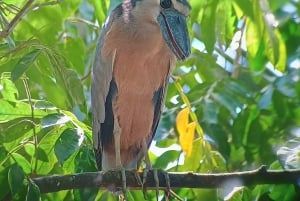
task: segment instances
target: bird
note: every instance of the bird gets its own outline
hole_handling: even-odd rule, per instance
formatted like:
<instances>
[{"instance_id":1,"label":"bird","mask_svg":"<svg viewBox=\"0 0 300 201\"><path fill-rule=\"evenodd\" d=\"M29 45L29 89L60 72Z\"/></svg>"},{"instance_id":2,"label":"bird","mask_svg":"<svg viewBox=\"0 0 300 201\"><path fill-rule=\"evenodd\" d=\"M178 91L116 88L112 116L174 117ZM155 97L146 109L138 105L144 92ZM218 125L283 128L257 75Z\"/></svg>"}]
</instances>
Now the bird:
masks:
<instances>
[{"instance_id":1,"label":"bird","mask_svg":"<svg viewBox=\"0 0 300 201\"><path fill-rule=\"evenodd\" d=\"M146 158L146 168L151 166L147 153L156 131L164 105L168 82L171 71L175 67L177 59L183 61L191 55L190 40L187 25L187 21L191 8L187 0L126 0L113 9L103 26L95 53L95 57L92 72L91 95L92 125L93 140L96 162L99 170L104 171L121 168L127 170L138 169L143 159Z\"/></svg>"}]
</instances>

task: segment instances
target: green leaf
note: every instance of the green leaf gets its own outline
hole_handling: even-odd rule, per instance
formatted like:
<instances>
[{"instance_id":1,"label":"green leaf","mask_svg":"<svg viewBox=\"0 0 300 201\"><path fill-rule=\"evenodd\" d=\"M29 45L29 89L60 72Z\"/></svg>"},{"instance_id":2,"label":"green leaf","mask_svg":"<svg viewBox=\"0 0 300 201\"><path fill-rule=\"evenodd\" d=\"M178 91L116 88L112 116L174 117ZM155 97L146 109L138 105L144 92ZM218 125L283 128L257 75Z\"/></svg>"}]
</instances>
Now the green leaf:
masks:
<instances>
[{"instance_id":1,"label":"green leaf","mask_svg":"<svg viewBox=\"0 0 300 201\"><path fill-rule=\"evenodd\" d=\"M48 156L44 150L42 148L38 147L37 150L37 156L38 160L45 162L50 162Z\"/></svg>"},{"instance_id":2,"label":"green leaf","mask_svg":"<svg viewBox=\"0 0 300 201\"><path fill-rule=\"evenodd\" d=\"M107 12L107 10L106 1L103 1L91 0L91 2L96 12L95 13L99 24L103 24L104 23Z\"/></svg>"},{"instance_id":3,"label":"green leaf","mask_svg":"<svg viewBox=\"0 0 300 201\"><path fill-rule=\"evenodd\" d=\"M253 6L253 2L250 0L245 0L241 1L239 0L234 0L234 4L235 2L243 12L245 14L251 18L252 19L254 19L254 14L253 10L254 10Z\"/></svg>"},{"instance_id":4,"label":"green leaf","mask_svg":"<svg viewBox=\"0 0 300 201\"><path fill-rule=\"evenodd\" d=\"M273 86L269 86L266 90L265 88L265 91L263 95L261 97L258 103L259 108L260 110L267 109L272 103L272 97L274 92L274 88Z\"/></svg>"},{"instance_id":5,"label":"green leaf","mask_svg":"<svg viewBox=\"0 0 300 201\"><path fill-rule=\"evenodd\" d=\"M38 160L45 162L49 162L49 159L46 153L41 147L37 147L37 156ZM35 149L36 151L35 145L30 143L30 144L28 143L24 145L24 150L25 148L26 153L32 157L35 157Z\"/></svg>"},{"instance_id":6,"label":"green leaf","mask_svg":"<svg viewBox=\"0 0 300 201\"><path fill-rule=\"evenodd\" d=\"M171 163L178 160L181 152L179 151L174 150L170 150L163 153L163 154L158 157L153 166L153 168L157 168L166 169L169 163Z\"/></svg>"},{"instance_id":7,"label":"green leaf","mask_svg":"<svg viewBox=\"0 0 300 201\"><path fill-rule=\"evenodd\" d=\"M66 83L66 87L68 92L72 98L73 103L78 104L83 104L83 103L85 99L83 91L83 87L77 73L73 70L67 69L65 72L65 78L64 82Z\"/></svg>"},{"instance_id":8,"label":"green leaf","mask_svg":"<svg viewBox=\"0 0 300 201\"><path fill-rule=\"evenodd\" d=\"M3 142L10 142L14 141L19 138L23 138L25 134L33 128L34 124L30 119L26 118L18 118L4 123L0 123L0 140Z\"/></svg>"},{"instance_id":9,"label":"green leaf","mask_svg":"<svg viewBox=\"0 0 300 201\"><path fill-rule=\"evenodd\" d=\"M232 116L236 116L237 111L236 113L237 108L241 108L242 107L242 103L238 101L235 97L228 93L227 88L223 88L225 89L218 91L220 92L212 93L212 95L213 99L218 103L226 108L230 112Z\"/></svg>"},{"instance_id":10,"label":"green leaf","mask_svg":"<svg viewBox=\"0 0 300 201\"><path fill-rule=\"evenodd\" d=\"M280 33L276 28L274 31L273 27L269 27L267 28L268 32L266 34L265 39L266 47L267 45L266 52L267 56L276 69L282 72L284 72L286 68L286 62L287 58L286 51L286 46L284 41Z\"/></svg>"},{"instance_id":11,"label":"green leaf","mask_svg":"<svg viewBox=\"0 0 300 201\"><path fill-rule=\"evenodd\" d=\"M74 189L73 192L75 198L77 199L74 199L79 201L83 200L86 200L91 201L95 200L96 195L97 197L98 189L92 188L86 188L84 189Z\"/></svg>"},{"instance_id":12,"label":"green leaf","mask_svg":"<svg viewBox=\"0 0 300 201\"><path fill-rule=\"evenodd\" d=\"M65 53L64 55L69 62L72 63L72 67L76 69L76 72L78 72L81 74L84 74L84 60L86 55L84 43L82 37L78 37L70 36L63 42L65 43L61 44L61 49L63 49ZM78 76L77 73L76 74L76 76Z\"/></svg>"},{"instance_id":13,"label":"green leaf","mask_svg":"<svg viewBox=\"0 0 300 201\"><path fill-rule=\"evenodd\" d=\"M60 126L65 124L71 120L69 117L61 113L53 113L55 114L50 114L44 117L41 121L42 128L52 127L53 126L60 125Z\"/></svg>"},{"instance_id":14,"label":"green leaf","mask_svg":"<svg viewBox=\"0 0 300 201\"><path fill-rule=\"evenodd\" d=\"M15 163L10 168L8 174L8 178L9 186L13 196L14 196L22 191L24 187L25 175L23 170L19 165Z\"/></svg>"},{"instance_id":15,"label":"green leaf","mask_svg":"<svg viewBox=\"0 0 300 201\"><path fill-rule=\"evenodd\" d=\"M40 201L40 192L38 186L30 180L28 187L28 189L26 197L26 201Z\"/></svg>"},{"instance_id":16,"label":"green leaf","mask_svg":"<svg viewBox=\"0 0 300 201\"><path fill-rule=\"evenodd\" d=\"M174 138L175 139L166 139L160 140L156 142L155 146L161 148L165 148L169 147L174 144L176 144L178 140Z\"/></svg>"},{"instance_id":17,"label":"green leaf","mask_svg":"<svg viewBox=\"0 0 300 201\"><path fill-rule=\"evenodd\" d=\"M3 166L0 166L0 182L1 186L0 191L0 200L4 200L3 198L8 194L10 190L8 180L8 174L9 168L3 168Z\"/></svg>"},{"instance_id":18,"label":"green leaf","mask_svg":"<svg viewBox=\"0 0 300 201\"><path fill-rule=\"evenodd\" d=\"M93 149L89 146L82 146L76 155L75 159L73 162L75 165L75 171L78 172L82 172L89 171L94 172L92 171L97 171L95 157Z\"/></svg>"},{"instance_id":19,"label":"green leaf","mask_svg":"<svg viewBox=\"0 0 300 201\"><path fill-rule=\"evenodd\" d=\"M17 153L12 153L12 155L14 159L15 161L16 159L17 164L21 167L25 174L27 174L31 173L31 166L30 164L25 157Z\"/></svg>"},{"instance_id":20,"label":"green leaf","mask_svg":"<svg viewBox=\"0 0 300 201\"><path fill-rule=\"evenodd\" d=\"M231 192L226 195L227 196L223 199L226 201L236 201L247 200L251 200L250 191L245 187L236 187L232 186L233 188ZM224 187L228 189L228 188L233 184L226 184L228 185Z\"/></svg>"},{"instance_id":21,"label":"green leaf","mask_svg":"<svg viewBox=\"0 0 300 201\"><path fill-rule=\"evenodd\" d=\"M44 136L40 141L38 145L39 149L42 149L45 153L47 156L47 160L41 160L43 159L39 158L39 161L37 165L37 173L43 175L49 174L49 173L54 167L57 163L57 158L54 152L54 149L55 143L60 136L61 130L65 128L66 127L58 128L54 127L53 129L48 128L44 129L41 130L40 133L37 134L40 136Z\"/></svg>"},{"instance_id":22,"label":"green leaf","mask_svg":"<svg viewBox=\"0 0 300 201\"><path fill-rule=\"evenodd\" d=\"M209 5L210 6L205 7L203 13L203 18L201 23L202 27L203 37L204 44L205 42L206 49L210 55L213 52L215 43L216 41L216 36L215 32L216 26L216 12L217 6L219 2L217 1L211 1Z\"/></svg>"},{"instance_id":23,"label":"green leaf","mask_svg":"<svg viewBox=\"0 0 300 201\"><path fill-rule=\"evenodd\" d=\"M216 165L215 169L219 172L225 172L227 171L226 162L224 158L221 154L220 152L216 151L212 151L210 152L211 156L216 163Z\"/></svg>"},{"instance_id":24,"label":"green leaf","mask_svg":"<svg viewBox=\"0 0 300 201\"><path fill-rule=\"evenodd\" d=\"M39 100L34 103L34 108L38 109L42 109L45 110L43 109L52 110L56 110L57 108L55 105L48 101L43 100Z\"/></svg>"},{"instance_id":25,"label":"green leaf","mask_svg":"<svg viewBox=\"0 0 300 201\"><path fill-rule=\"evenodd\" d=\"M0 166L0 182L1 186L0 191L0 200L4 200L3 198L9 194L10 190L8 182L8 174L9 168L3 168L3 166Z\"/></svg>"},{"instance_id":26,"label":"green leaf","mask_svg":"<svg viewBox=\"0 0 300 201\"><path fill-rule=\"evenodd\" d=\"M6 159L9 154L9 153L6 149L5 147L0 144L0 164L4 161L2 160L6 160Z\"/></svg>"},{"instance_id":27,"label":"green leaf","mask_svg":"<svg viewBox=\"0 0 300 201\"><path fill-rule=\"evenodd\" d=\"M271 200L275 200L286 201L297 200L298 197L299 199L299 195L294 186L295 185L274 185L269 196ZM282 193L283 192L285 193Z\"/></svg>"},{"instance_id":28,"label":"green leaf","mask_svg":"<svg viewBox=\"0 0 300 201\"><path fill-rule=\"evenodd\" d=\"M1 99L0 100L0 106L1 104L0 111L0 122L3 121L7 121L12 120L17 118L32 117L32 114L31 109L29 104L20 101L16 102L12 102ZM34 110L34 117L37 118L41 118L47 114L45 111L39 110Z\"/></svg>"},{"instance_id":29,"label":"green leaf","mask_svg":"<svg viewBox=\"0 0 300 201\"><path fill-rule=\"evenodd\" d=\"M11 74L12 77L11 78L13 82L14 82L22 76L25 71L29 68L39 55L41 52L41 50L40 49L36 49L32 51L23 56L14 67Z\"/></svg>"},{"instance_id":30,"label":"green leaf","mask_svg":"<svg viewBox=\"0 0 300 201\"><path fill-rule=\"evenodd\" d=\"M190 157L185 157L184 164L183 166L179 166L178 170L181 171L198 171L200 166L200 161L203 156L204 152L203 154L203 139L198 139L193 142L193 146L192 153Z\"/></svg>"},{"instance_id":31,"label":"green leaf","mask_svg":"<svg viewBox=\"0 0 300 201\"><path fill-rule=\"evenodd\" d=\"M205 100L202 106L203 108L203 115L204 119L208 122L207 123L215 124L218 123L218 116L219 106L213 102L208 100Z\"/></svg>"},{"instance_id":32,"label":"green leaf","mask_svg":"<svg viewBox=\"0 0 300 201\"><path fill-rule=\"evenodd\" d=\"M73 154L75 153L75 151L79 148L82 141L81 140L82 134L78 133L78 131L73 129L68 128L63 132L57 140L54 148L55 154L60 164L61 164L66 160Z\"/></svg>"},{"instance_id":33,"label":"green leaf","mask_svg":"<svg viewBox=\"0 0 300 201\"><path fill-rule=\"evenodd\" d=\"M17 89L14 83L9 79L2 78L2 76L1 75L0 84L0 91L2 95L5 100L14 102L16 101L19 94Z\"/></svg>"}]
</instances>

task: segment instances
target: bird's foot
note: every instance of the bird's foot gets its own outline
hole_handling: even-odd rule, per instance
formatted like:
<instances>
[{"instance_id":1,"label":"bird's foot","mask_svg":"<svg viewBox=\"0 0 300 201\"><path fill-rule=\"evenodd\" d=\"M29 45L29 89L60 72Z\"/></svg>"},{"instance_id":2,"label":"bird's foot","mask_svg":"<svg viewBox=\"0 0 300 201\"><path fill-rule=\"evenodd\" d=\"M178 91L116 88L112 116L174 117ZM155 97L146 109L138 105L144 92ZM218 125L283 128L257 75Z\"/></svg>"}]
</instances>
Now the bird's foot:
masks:
<instances>
[{"instance_id":1,"label":"bird's foot","mask_svg":"<svg viewBox=\"0 0 300 201\"><path fill-rule=\"evenodd\" d=\"M125 201L127 200L126 193L127 188L126 181L126 171L125 173L126 169L121 166L120 166L116 168L112 171L120 172L121 182L121 188L117 188L117 189L111 191L115 191L115 193L117 193L119 197L119 200Z\"/></svg>"},{"instance_id":2,"label":"bird's foot","mask_svg":"<svg viewBox=\"0 0 300 201\"><path fill-rule=\"evenodd\" d=\"M134 175L137 182L139 186L143 186L143 183L140 177L139 171L135 169L133 169L132 172Z\"/></svg>"},{"instance_id":3,"label":"bird's foot","mask_svg":"<svg viewBox=\"0 0 300 201\"><path fill-rule=\"evenodd\" d=\"M146 168L144 169L143 170L143 178L142 185L143 191L144 199L147 200L147 188L146 187L147 175L149 171L149 170L150 169Z\"/></svg>"},{"instance_id":4,"label":"bird's foot","mask_svg":"<svg viewBox=\"0 0 300 201\"><path fill-rule=\"evenodd\" d=\"M171 191L172 193L170 186L170 180L167 172L163 170L153 169L152 168L154 183L155 181L156 200L158 200L159 194L159 189L160 185L158 173L160 172L161 173L164 175L166 185L166 189L165 191L168 197ZM146 187L147 177L148 173L150 170L146 168L143 172L143 190L144 198L147 199L147 185Z\"/></svg>"},{"instance_id":5,"label":"bird's foot","mask_svg":"<svg viewBox=\"0 0 300 201\"><path fill-rule=\"evenodd\" d=\"M120 185L122 185L121 189L118 190L118 194L119 198L120 201L126 201L127 199L126 193L127 189L127 182L126 175L126 171L123 167L119 167L114 170L116 171L120 171L121 180L122 184ZM143 186L143 183L140 177L139 172L135 169L129 171L131 171L131 173L133 173L135 178L137 182L140 186Z\"/></svg>"}]
</instances>

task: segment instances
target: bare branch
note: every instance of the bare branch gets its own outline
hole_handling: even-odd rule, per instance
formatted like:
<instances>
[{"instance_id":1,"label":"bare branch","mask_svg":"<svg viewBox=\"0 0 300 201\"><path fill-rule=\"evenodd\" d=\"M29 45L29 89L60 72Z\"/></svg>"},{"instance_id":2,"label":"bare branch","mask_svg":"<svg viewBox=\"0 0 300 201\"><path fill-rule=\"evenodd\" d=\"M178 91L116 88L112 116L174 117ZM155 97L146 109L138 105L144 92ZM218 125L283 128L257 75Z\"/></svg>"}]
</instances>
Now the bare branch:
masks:
<instances>
[{"instance_id":1,"label":"bare branch","mask_svg":"<svg viewBox=\"0 0 300 201\"><path fill-rule=\"evenodd\" d=\"M264 167L251 171L228 173L219 173L203 174L187 172L177 173L169 173L170 184L171 188L219 188L230 185L237 186L245 186L263 184L294 184L299 185L300 181L300 170L278 171L269 171ZM58 191L71 189L90 188L102 188L115 186L117 187L121 187L121 176L119 171L108 171L106 172L90 172L61 176L59 175L35 178L32 179L39 188L41 193L57 192ZM136 180L134 172L130 171L126 171L127 185L129 189L141 189L141 187ZM159 181L161 189L166 189L166 183L164 171L158 170ZM147 188L151 189L155 189L155 183L153 179L153 171L150 171L147 177ZM142 174L140 174L141 178Z\"/></svg>"}]
</instances>

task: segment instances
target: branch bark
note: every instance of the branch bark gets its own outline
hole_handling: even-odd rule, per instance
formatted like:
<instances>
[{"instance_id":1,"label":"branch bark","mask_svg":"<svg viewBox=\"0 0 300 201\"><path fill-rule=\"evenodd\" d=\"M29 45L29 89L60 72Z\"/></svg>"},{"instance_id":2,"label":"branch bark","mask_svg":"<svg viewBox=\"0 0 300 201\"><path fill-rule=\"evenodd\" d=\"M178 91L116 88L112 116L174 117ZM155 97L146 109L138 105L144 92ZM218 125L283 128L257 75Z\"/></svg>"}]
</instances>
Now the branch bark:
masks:
<instances>
[{"instance_id":1,"label":"branch bark","mask_svg":"<svg viewBox=\"0 0 300 201\"><path fill-rule=\"evenodd\" d=\"M264 166L256 170L231 173L217 173L203 174L187 172L178 173L168 173L171 188L220 188L224 186L246 186L262 184L294 184L299 186L300 182L300 170L268 171ZM90 172L68 175L59 175L43 177L33 178L33 182L39 187L41 193L57 192L58 191L71 189L94 188L121 187L121 175L119 171L109 171L105 172ZM137 181L133 171L126 171L126 176L128 189L140 189L142 188ZM148 189L155 189L155 182L153 178L153 170L148 172L146 185ZM161 189L167 189L164 171L158 169L158 174L160 186ZM140 177L142 178L142 173L139 173Z\"/></svg>"}]
</instances>

